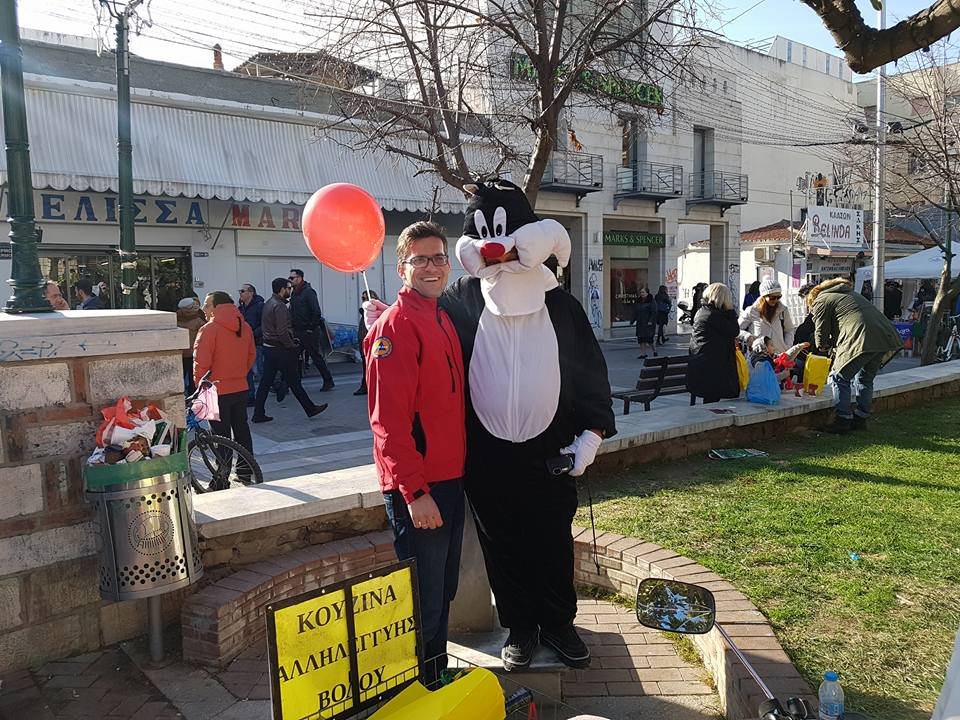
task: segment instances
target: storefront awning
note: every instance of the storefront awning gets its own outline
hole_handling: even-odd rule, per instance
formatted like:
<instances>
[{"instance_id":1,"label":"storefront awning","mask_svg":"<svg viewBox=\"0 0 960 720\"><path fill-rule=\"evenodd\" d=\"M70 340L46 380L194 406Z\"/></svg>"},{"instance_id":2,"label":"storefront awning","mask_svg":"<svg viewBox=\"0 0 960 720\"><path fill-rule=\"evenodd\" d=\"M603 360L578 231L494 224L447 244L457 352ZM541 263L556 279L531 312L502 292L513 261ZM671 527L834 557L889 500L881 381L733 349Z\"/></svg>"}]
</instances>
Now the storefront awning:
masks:
<instances>
[{"instance_id":1,"label":"storefront awning","mask_svg":"<svg viewBox=\"0 0 960 720\"><path fill-rule=\"evenodd\" d=\"M244 107L235 103L189 98L168 102L156 93L133 99L132 122L134 190L136 194L303 205L316 189L333 182L351 182L367 189L386 210L462 213L464 196L429 174L416 175L417 169L411 162L381 153L354 151L361 137L349 130L335 131L331 137L319 137L316 131L317 119L294 111ZM27 85L26 96L34 188L104 192L117 192L116 101L113 88L99 84L70 82L69 87L51 88L54 83L46 79L35 87ZM6 183L6 158L0 153L0 183Z\"/></svg>"}]
</instances>

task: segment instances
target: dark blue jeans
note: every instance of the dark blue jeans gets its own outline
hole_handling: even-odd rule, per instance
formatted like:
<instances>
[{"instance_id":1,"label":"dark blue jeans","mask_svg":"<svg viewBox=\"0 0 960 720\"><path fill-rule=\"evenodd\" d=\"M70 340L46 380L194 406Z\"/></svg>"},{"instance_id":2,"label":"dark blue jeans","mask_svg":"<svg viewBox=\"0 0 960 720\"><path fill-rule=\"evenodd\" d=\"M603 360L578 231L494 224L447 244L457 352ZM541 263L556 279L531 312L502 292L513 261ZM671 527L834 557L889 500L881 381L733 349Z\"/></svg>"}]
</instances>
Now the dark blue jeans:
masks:
<instances>
[{"instance_id":1,"label":"dark blue jeans","mask_svg":"<svg viewBox=\"0 0 960 720\"><path fill-rule=\"evenodd\" d=\"M257 388L256 382L263 374L264 358L263 345L256 345L256 354L254 366L250 370L247 375L248 389L248 400L255 400Z\"/></svg>"},{"instance_id":2,"label":"dark blue jeans","mask_svg":"<svg viewBox=\"0 0 960 720\"><path fill-rule=\"evenodd\" d=\"M862 418L870 417L874 380L887 353L882 351L863 354L857 357L838 372L832 372L837 416L846 419L851 419L855 415ZM858 386L856 396L856 409L852 408L853 387L854 383Z\"/></svg>"},{"instance_id":3,"label":"dark blue jeans","mask_svg":"<svg viewBox=\"0 0 960 720\"><path fill-rule=\"evenodd\" d=\"M398 490L384 493L387 515L395 536L395 548L399 560L415 558L419 592L421 624L426 672L425 682L429 684L446 666L446 653L449 607L457 592L465 509L463 483L460 479L431 484L430 493L441 514L443 525L436 529L418 529L413 526L406 504Z\"/></svg>"}]
</instances>

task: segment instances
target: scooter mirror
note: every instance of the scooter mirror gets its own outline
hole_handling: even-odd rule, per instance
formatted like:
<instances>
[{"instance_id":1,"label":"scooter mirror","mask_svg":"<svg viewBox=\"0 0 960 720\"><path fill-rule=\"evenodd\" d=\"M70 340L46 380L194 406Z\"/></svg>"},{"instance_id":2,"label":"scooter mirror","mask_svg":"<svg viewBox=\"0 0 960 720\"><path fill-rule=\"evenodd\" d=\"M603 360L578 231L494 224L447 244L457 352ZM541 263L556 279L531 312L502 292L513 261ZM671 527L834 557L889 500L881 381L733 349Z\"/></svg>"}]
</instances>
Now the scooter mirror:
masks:
<instances>
[{"instance_id":1,"label":"scooter mirror","mask_svg":"<svg viewBox=\"0 0 960 720\"><path fill-rule=\"evenodd\" d=\"M676 581L650 578L642 581L638 587L635 607L637 619L642 625L655 629L686 634L703 634L708 632L714 627L716 612L715 599L710 591L700 586Z\"/></svg>"}]
</instances>

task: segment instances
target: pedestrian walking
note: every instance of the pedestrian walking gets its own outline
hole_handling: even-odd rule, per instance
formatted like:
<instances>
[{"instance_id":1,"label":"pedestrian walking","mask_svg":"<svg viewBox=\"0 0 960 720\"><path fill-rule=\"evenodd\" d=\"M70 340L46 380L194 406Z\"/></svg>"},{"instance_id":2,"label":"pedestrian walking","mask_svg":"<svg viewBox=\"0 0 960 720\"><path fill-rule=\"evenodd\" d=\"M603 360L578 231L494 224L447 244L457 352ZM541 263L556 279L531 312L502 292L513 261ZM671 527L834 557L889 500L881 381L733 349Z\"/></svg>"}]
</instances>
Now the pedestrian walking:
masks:
<instances>
[{"instance_id":1,"label":"pedestrian walking","mask_svg":"<svg viewBox=\"0 0 960 720\"><path fill-rule=\"evenodd\" d=\"M367 334L367 329L365 319L365 312L362 303L372 300L379 300L377 293L373 291L369 291L364 290L361 295L361 307L357 309L359 314L358 325L358 345L361 356L361 382L359 387L353 394L356 396L366 395L368 391L366 376L366 369L365 356L363 342Z\"/></svg>"},{"instance_id":2,"label":"pedestrian walking","mask_svg":"<svg viewBox=\"0 0 960 720\"><path fill-rule=\"evenodd\" d=\"M763 338L769 337L776 355L787 351L794 343L794 323L788 309L782 302L782 290L778 281L766 277L761 283L759 289L760 297L739 315L740 338L750 348L757 342L763 352Z\"/></svg>"},{"instance_id":3,"label":"pedestrian walking","mask_svg":"<svg viewBox=\"0 0 960 720\"><path fill-rule=\"evenodd\" d=\"M87 278L80 278L75 282L74 289L80 301L79 309L84 310L100 310L105 308L100 298L93 292L93 283Z\"/></svg>"},{"instance_id":4,"label":"pedestrian walking","mask_svg":"<svg viewBox=\"0 0 960 720\"><path fill-rule=\"evenodd\" d=\"M262 321L262 314L265 301L263 297L258 294L252 284L246 283L241 286L239 293L238 309L246 322L252 329L256 351L256 360L247 377L248 383L248 393L247 406L255 405L256 385L263 373Z\"/></svg>"},{"instance_id":5,"label":"pedestrian walking","mask_svg":"<svg viewBox=\"0 0 960 720\"><path fill-rule=\"evenodd\" d=\"M814 343L822 354L832 350L834 359L831 371L836 407L836 418L824 430L836 434L844 434L852 430L864 428L871 411L874 378L882 366L896 355L903 347L903 341L893 324L865 296L853 292L851 281L841 278L827 281L814 287L807 296L807 303L811 310L815 326ZM852 384L855 379L858 389L855 410L852 406Z\"/></svg>"},{"instance_id":6,"label":"pedestrian walking","mask_svg":"<svg viewBox=\"0 0 960 720\"><path fill-rule=\"evenodd\" d=\"M189 347L182 350L182 356L185 390L186 395L191 395L195 392L196 388L193 378L193 367L194 347L199 330L206 322L198 299L194 297L187 297L179 301L176 313L178 327L188 330L189 336Z\"/></svg>"},{"instance_id":7,"label":"pedestrian walking","mask_svg":"<svg viewBox=\"0 0 960 720\"><path fill-rule=\"evenodd\" d=\"M251 420L255 423L270 422L273 418L265 414L265 402L277 374L280 373L284 383L295 396L308 417L312 417L321 413L327 408L327 404L315 405L302 387L297 365L300 346L293 334L290 312L286 305L293 291L293 284L286 278L275 278L272 283L273 296L265 303L261 318L261 324L264 358L264 367L255 398L254 414Z\"/></svg>"},{"instance_id":8,"label":"pedestrian walking","mask_svg":"<svg viewBox=\"0 0 960 720\"><path fill-rule=\"evenodd\" d=\"M326 327L316 292L305 279L301 269L290 269L289 281L292 285L293 289L289 304L294 336L300 342L301 351L308 356L320 373L324 381L321 392L329 391L334 388L334 381L320 349L321 343L327 344Z\"/></svg>"},{"instance_id":9,"label":"pedestrian walking","mask_svg":"<svg viewBox=\"0 0 960 720\"><path fill-rule=\"evenodd\" d=\"M463 357L452 320L437 302L445 288L450 270L446 239L441 228L432 223L420 221L402 231L397 241L398 273L404 281L396 302L380 316L364 339L370 424L374 437L374 458L398 559L416 558L427 685L434 681L445 668L449 606L457 591L465 509L463 482L466 452L465 382Z\"/></svg>"},{"instance_id":10,"label":"pedestrian walking","mask_svg":"<svg viewBox=\"0 0 960 720\"><path fill-rule=\"evenodd\" d=\"M669 314L672 308L672 300L665 285L661 285L654 299L656 304L657 342L661 345L666 343L665 328L669 320Z\"/></svg>"},{"instance_id":11,"label":"pedestrian walking","mask_svg":"<svg viewBox=\"0 0 960 720\"><path fill-rule=\"evenodd\" d=\"M637 302L634 304L631 325L636 325L636 335L640 350L639 360L647 357L648 349L653 355L658 356L654 344L654 337L656 330L656 322L657 306L648 289L644 287L639 290Z\"/></svg>"},{"instance_id":12,"label":"pedestrian walking","mask_svg":"<svg viewBox=\"0 0 960 720\"><path fill-rule=\"evenodd\" d=\"M251 328L243 319L229 294L218 290L207 295L202 309L208 321L198 331L194 348L193 380L196 384L209 372L208 380L214 383L218 393L219 419L209 421L214 434L233 439L253 454L252 438L248 423L246 406L247 388L246 376L255 361L255 348ZM241 483L249 483L251 468L240 462L237 469Z\"/></svg>"},{"instance_id":13,"label":"pedestrian walking","mask_svg":"<svg viewBox=\"0 0 960 720\"><path fill-rule=\"evenodd\" d=\"M695 315L699 309L703 301L703 295L709 284L701 282L694 285L692 299L691 312Z\"/></svg>"},{"instance_id":14,"label":"pedestrian walking","mask_svg":"<svg viewBox=\"0 0 960 720\"><path fill-rule=\"evenodd\" d=\"M694 319L690 344L690 356L687 379L687 387L692 396L703 398L705 404L717 402L721 399L739 397L740 391L736 354L736 343L739 329L732 294L727 286L722 283L714 283L706 288L703 294L703 302Z\"/></svg>"},{"instance_id":15,"label":"pedestrian walking","mask_svg":"<svg viewBox=\"0 0 960 720\"><path fill-rule=\"evenodd\" d=\"M891 320L901 317L902 313L903 294L901 285L895 281L890 280L885 283L884 292L884 315Z\"/></svg>"}]
</instances>

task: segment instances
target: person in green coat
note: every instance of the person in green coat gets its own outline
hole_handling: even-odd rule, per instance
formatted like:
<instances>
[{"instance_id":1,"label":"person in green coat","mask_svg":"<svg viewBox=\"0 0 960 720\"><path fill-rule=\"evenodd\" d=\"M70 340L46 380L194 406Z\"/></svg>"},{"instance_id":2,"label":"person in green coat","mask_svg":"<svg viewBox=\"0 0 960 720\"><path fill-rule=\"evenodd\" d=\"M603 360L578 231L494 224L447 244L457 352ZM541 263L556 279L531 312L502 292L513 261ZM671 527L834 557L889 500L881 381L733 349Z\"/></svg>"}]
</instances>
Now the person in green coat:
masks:
<instances>
[{"instance_id":1,"label":"person in green coat","mask_svg":"<svg viewBox=\"0 0 960 720\"><path fill-rule=\"evenodd\" d=\"M836 406L836 418L825 430L838 434L845 434L851 430L864 428L870 413L874 379L880 368L902 349L903 341L892 322L868 300L854 291L849 280L840 278L823 282L812 289L806 297L814 322L814 344L822 353L833 351L832 377ZM852 407L852 384L855 378L859 388L856 409Z\"/></svg>"}]
</instances>

